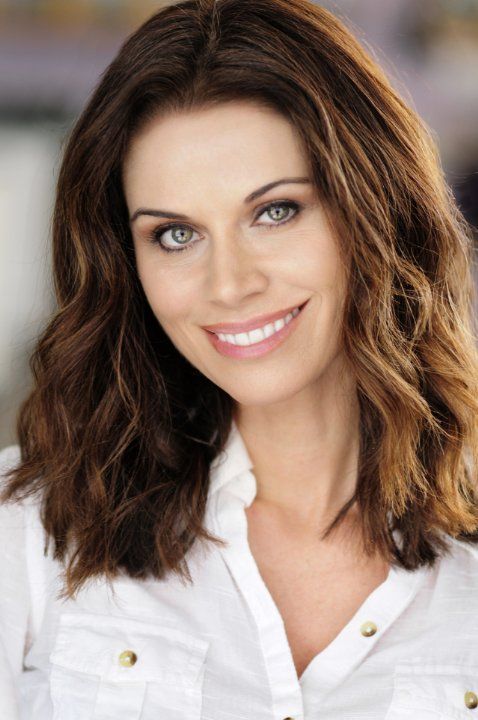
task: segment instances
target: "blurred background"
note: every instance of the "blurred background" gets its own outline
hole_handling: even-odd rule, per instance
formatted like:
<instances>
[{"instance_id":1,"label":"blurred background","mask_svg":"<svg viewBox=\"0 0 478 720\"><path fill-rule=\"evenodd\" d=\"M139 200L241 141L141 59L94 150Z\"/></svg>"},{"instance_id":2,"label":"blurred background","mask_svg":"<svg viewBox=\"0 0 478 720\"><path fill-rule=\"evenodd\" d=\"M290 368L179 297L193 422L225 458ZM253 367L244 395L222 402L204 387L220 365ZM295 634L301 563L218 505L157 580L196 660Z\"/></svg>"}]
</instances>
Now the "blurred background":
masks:
<instances>
[{"instance_id":1,"label":"blurred background","mask_svg":"<svg viewBox=\"0 0 478 720\"><path fill-rule=\"evenodd\" d=\"M19 404L29 391L31 381L28 360L36 339L54 308L49 249L52 204L62 149L70 128L102 73L128 34L165 2L141 0L0 0L0 407L0 448L15 441L15 420ZM385 68L396 88L427 122L438 143L446 176L467 219L474 226L478 225L478 0L338 0L320 3L339 15Z\"/></svg>"}]
</instances>

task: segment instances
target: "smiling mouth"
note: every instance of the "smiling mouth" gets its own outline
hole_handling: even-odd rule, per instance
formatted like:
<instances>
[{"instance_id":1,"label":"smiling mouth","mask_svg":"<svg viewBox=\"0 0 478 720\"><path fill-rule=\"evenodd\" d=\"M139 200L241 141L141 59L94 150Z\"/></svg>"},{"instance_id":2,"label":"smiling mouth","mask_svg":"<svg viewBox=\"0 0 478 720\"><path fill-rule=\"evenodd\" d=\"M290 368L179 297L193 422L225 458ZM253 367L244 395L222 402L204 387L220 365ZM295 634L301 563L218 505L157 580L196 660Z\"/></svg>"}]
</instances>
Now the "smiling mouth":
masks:
<instances>
[{"instance_id":1,"label":"smiling mouth","mask_svg":"<svg viewBox=\"0 0 478 720\"><path fill-rule=\"evenodd\" d=\"M261 347L271 339L270 341L277 336L282 336L284 329L294 321L308 302L307 301L296 307L285 315L260 327L257 327L251 330L237 333L231 333L215 331L206 331L211 335L215 336L220 343L233 347Z\"/></svg>"},{"instance_id":2,"label":"smiling mouth","mask_svg":"<svg viewBox=\"0 0 478 720\"><path fill-rule=\"evenodd\" d=\"M202 326L208 333L212 333L216 335L221 334L238 335L254 331L263 328L287 317L292 313L295 315L300 312L308 300L297 306L291 306L287 309L266 315L262 315L255 320L227 324L225 323L216 325Z\"/></svg>"},{"instance_id":3,"label":"smiling mouth","mask_svg":"<svg viewBox=\"0 0 478 720\"><path fill-rule=\"evenodd\" d=\"M249 360L253 361L269 354L287 342L289 336L293 335L301 321L302 312L308 302L291 309L295 312L289 312L286 316L269 323L269 328L266 334L260 327L246 332L239 333L235 336L228 333L224 334L206 330L206 335L209 341L218 353L227 357L242 361Z\"/></svg>"}]
</instances>

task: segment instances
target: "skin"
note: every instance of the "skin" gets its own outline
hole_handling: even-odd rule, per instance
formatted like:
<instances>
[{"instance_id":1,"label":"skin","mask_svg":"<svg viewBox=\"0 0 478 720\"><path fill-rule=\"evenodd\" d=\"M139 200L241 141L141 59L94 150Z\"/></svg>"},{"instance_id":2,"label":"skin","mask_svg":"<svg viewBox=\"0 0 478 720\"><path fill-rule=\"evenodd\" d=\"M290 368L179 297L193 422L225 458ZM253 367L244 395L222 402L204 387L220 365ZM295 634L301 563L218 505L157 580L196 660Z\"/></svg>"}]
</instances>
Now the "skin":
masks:
<instances>
[{"instance_id":1,"label":"skin","mask_svg":"<svg viewBox=\"0 0 478 720\"><path fill-rule=\"evenodd\" d=\"M249 102L235 101L207 109L156 118L131 141L123 166L123 186L130 217L140 208L164 209L189 216L190 221L141 215L130 223L139 276L153 313L175 346L193 365L236 400L236 421L254 465L258 494L248 510L250 521L260 515L269 534L279 527L303 547L351 495L356 482L359 435L359 412L354 379L344 359L339 332L347 284L335 237L313 184L282 184L246 205L243 199L259 187L281 178L310 177L307 158L290 122L275 111ZM303 303L309 300L294 331L280 346L259 358L238 359L221 355L211 344L202 325L245 320ZM167 253L151 241L151 233L161 224L176 221L178 226L163 233L163 243L177 248L182 238L195 245L183 252ZM283 226L266 203L286 200L298 202L304 209ZM294 209L282 206L283 217L293 217Z\"/></svg>"}]
</instances>

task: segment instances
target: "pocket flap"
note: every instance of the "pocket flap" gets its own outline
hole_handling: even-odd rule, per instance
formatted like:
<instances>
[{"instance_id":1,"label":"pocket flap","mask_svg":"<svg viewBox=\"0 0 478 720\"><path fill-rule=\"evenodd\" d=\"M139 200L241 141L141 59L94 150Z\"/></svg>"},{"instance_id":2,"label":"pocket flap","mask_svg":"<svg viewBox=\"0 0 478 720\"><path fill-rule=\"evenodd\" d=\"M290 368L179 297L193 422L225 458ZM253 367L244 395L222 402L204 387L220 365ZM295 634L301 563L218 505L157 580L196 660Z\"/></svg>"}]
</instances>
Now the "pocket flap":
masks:
<instances>
[{"instance_id":1,"label":"pocket flap","mask_svg":"<svg viewBox=\"0 0 478 720\"><path fill-rule=\"evenodd\" d=\"M411 662L402 662L396 666L394 676L394 689L391 706L385 720L392 720L405 718L432 717L459 720L470 718L470 710L466 704L466 694L478 695L478 667L456 663L436 663L425 658Z\"/></svg>"},{"instance_id":2,"label":"pocket flap","mask_svg":"<svg viewBox=\"0 0 478 720\"><path fill-rule=\"evenodd\" d=\"M196 683L210 642L180 629L157 625L154 621L87 613L65 613L60 615L58 632L54 648L50 656L51 663L76 672L92 674L111 681L131 682L152 681L191 686ZM134 653L133 662L129 667L121 664L120 657L126 650Z\"/></svg>"}]
</instances>

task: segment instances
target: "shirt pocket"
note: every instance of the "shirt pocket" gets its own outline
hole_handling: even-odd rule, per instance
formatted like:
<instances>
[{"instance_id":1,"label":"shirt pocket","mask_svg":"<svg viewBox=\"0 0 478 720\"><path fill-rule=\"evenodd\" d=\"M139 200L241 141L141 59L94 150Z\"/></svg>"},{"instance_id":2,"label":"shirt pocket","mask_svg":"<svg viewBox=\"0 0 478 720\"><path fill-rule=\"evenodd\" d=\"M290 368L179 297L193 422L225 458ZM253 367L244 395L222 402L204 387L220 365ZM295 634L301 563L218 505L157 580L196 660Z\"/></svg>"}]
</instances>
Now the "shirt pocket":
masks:
<instances>
[{"instance_id":1,"label":"shirt pocket","mask_svg":"<svg viewBox=\"0 0 478 720\"><path fill-rule=\"evenodd\" d=\"M54 720L116 720L120 717L138 720L200 720L205 660L209 642L181 629L162 626L150 621L85 613L65 613L60 616L57 636L50 657L50 686Z\"/></svg>"},{"instance_id":2,"label":"shirt pocket","mask_svg":"<svg viewBox=\"0 0 478 720\"><path fill-rule=\"evenodd\" d=\"M478 696L478 665L442 664L431 663L425 659L421 661L415 660L409 663L401 663L396 666L393 681L393 691L392 700L385 720L469 720L478 715L478 707L473 707Z\"/></svg>"}]
</instances>

